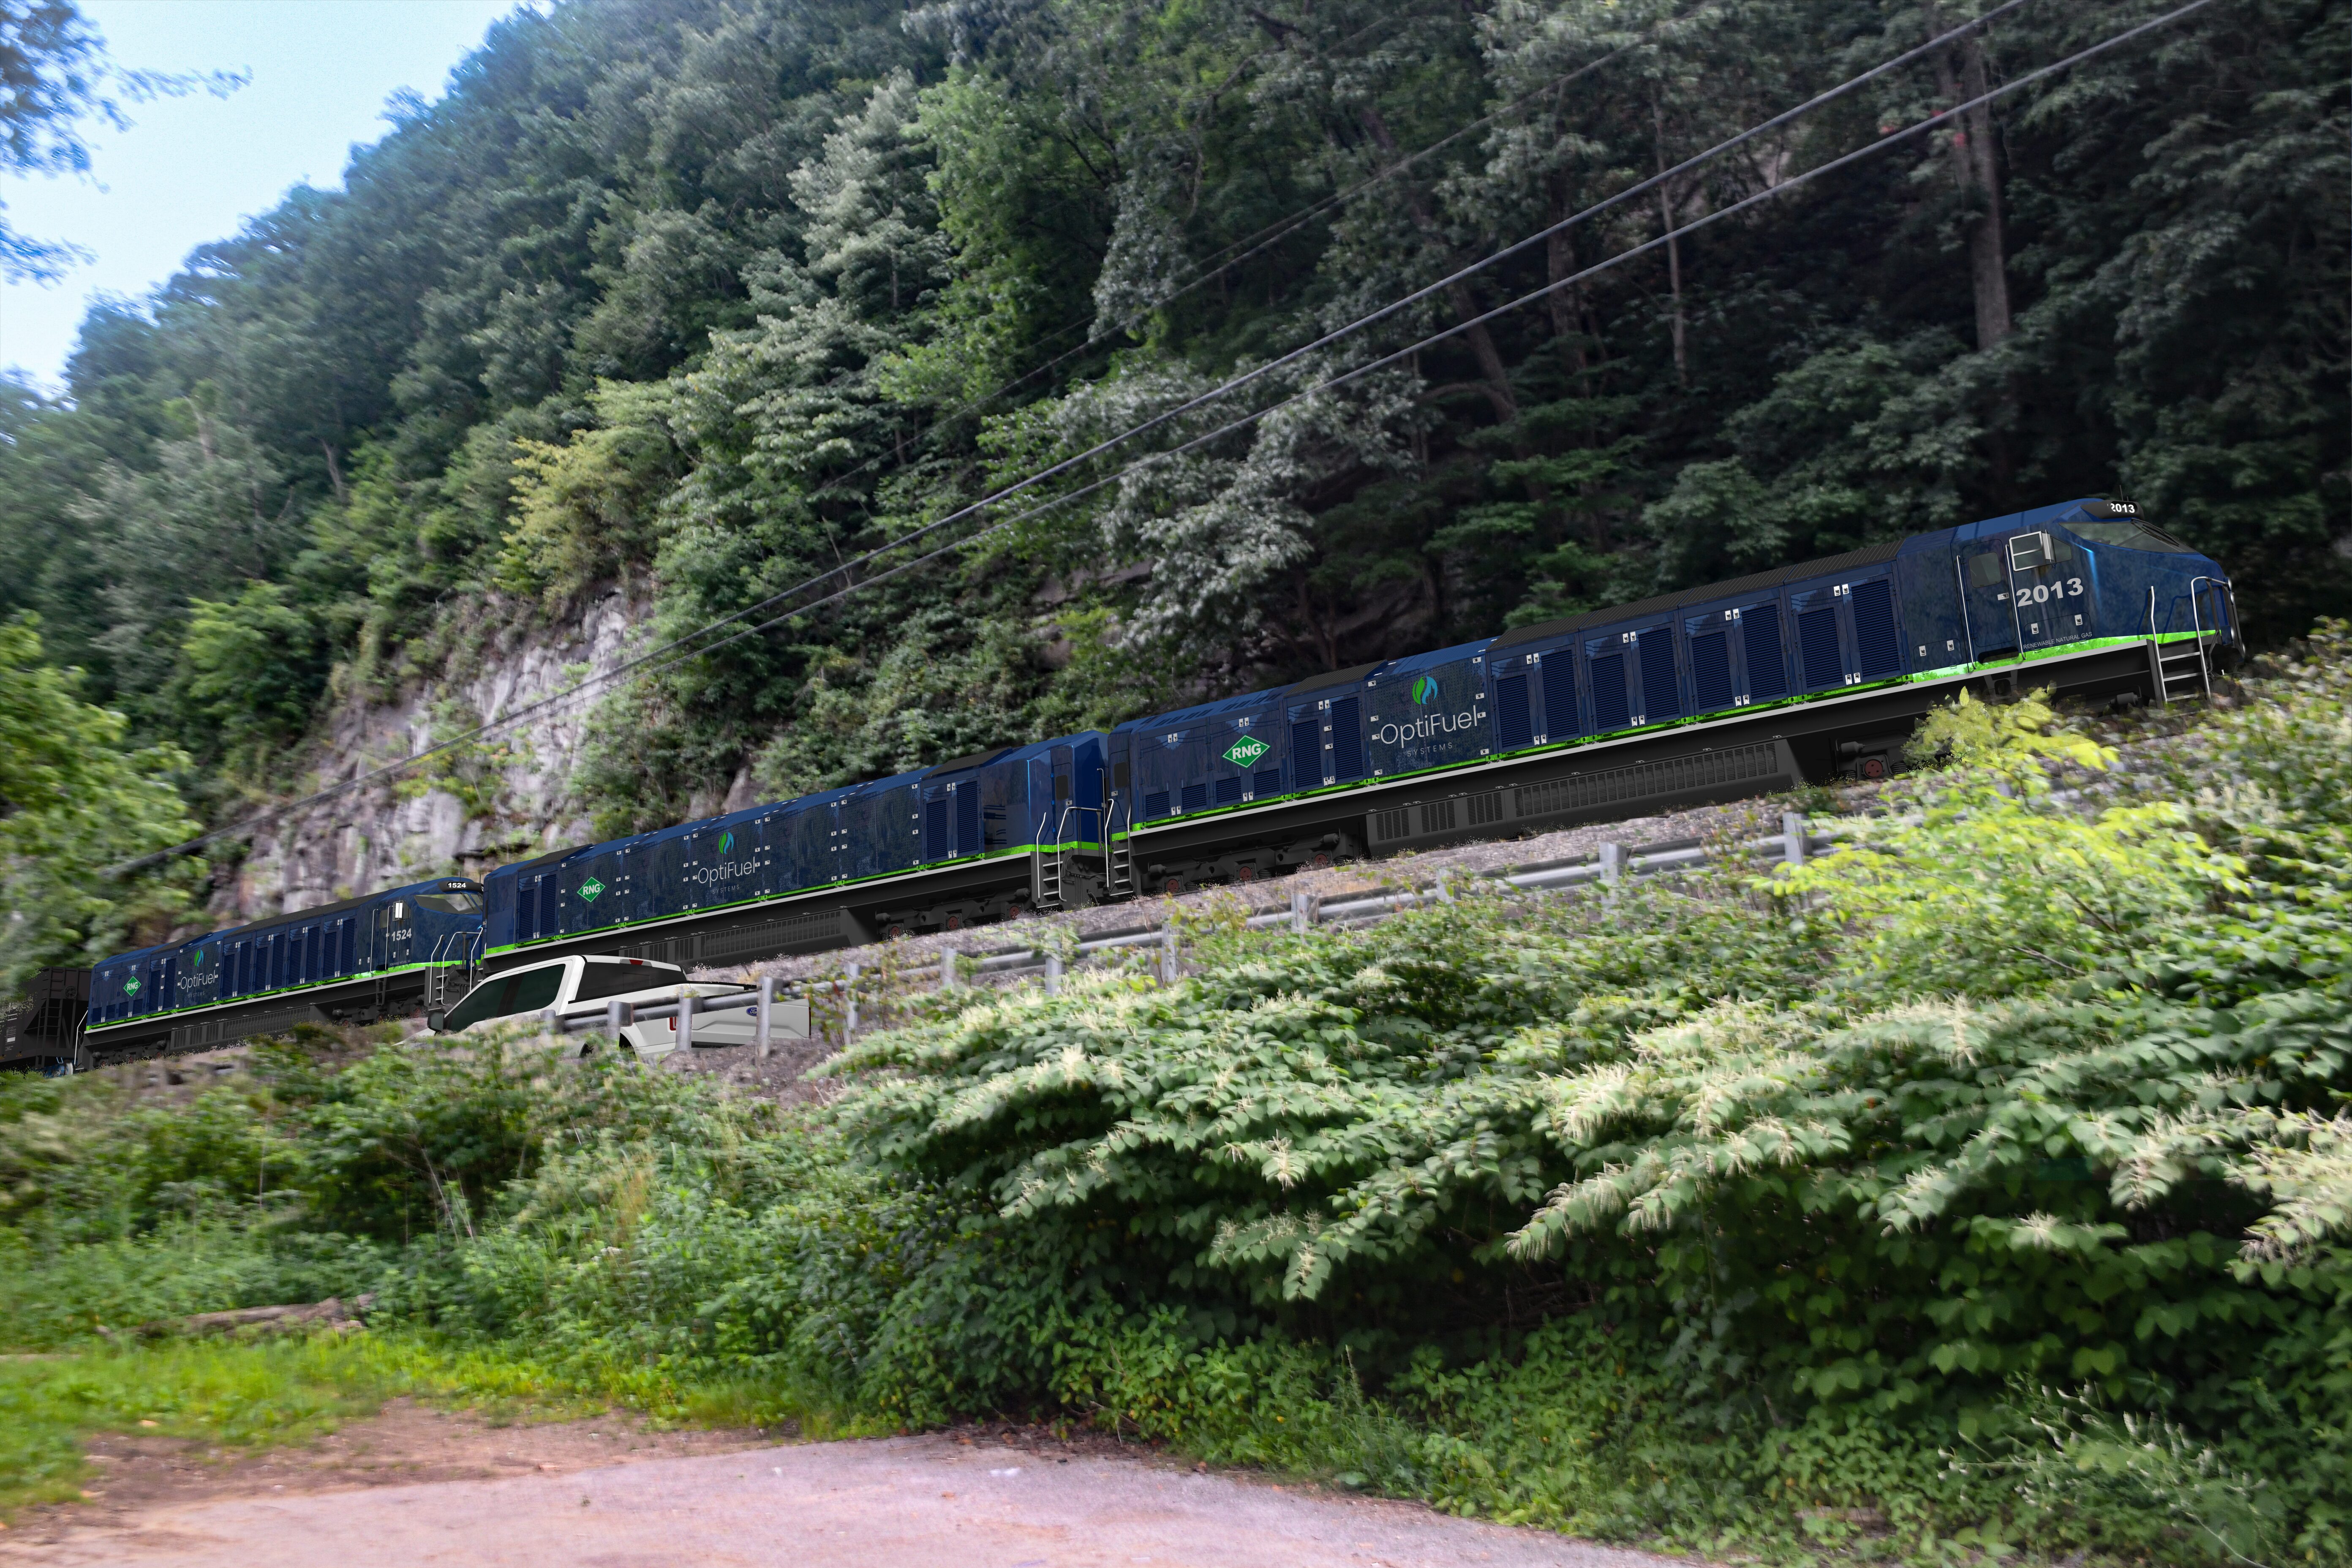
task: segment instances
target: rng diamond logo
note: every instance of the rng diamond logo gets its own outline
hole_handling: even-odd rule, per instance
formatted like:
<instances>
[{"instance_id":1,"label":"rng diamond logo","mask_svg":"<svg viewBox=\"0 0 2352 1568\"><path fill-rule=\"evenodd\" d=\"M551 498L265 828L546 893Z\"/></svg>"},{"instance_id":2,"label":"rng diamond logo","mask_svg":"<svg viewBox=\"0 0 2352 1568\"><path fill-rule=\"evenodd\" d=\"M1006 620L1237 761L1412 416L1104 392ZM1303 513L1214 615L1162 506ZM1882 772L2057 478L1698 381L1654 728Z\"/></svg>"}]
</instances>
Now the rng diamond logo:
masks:
<instances>
[{"instance_id":1,"label":"rng diamond logo","mask_svg":"<svg viewBox=\"0 0 2352 1568\"><path fill-rule=\"evenodd\" d=\"M586 901L593 902L604 889L604 885L593 878L581 884L579 890L580 896Z\"/></svg>"},{"instance_id":2,"label":"rng diamond logo","mask_svg":"<svg viewBox=\"0 0 2352 1568\"><path fill-rule=\"evenodd\" d=\"M1256 737L1245 734L1223 753L1223 758L1236 766L1245 768L1271 751L1271 745Z\"/></svg>"}]
</instances>

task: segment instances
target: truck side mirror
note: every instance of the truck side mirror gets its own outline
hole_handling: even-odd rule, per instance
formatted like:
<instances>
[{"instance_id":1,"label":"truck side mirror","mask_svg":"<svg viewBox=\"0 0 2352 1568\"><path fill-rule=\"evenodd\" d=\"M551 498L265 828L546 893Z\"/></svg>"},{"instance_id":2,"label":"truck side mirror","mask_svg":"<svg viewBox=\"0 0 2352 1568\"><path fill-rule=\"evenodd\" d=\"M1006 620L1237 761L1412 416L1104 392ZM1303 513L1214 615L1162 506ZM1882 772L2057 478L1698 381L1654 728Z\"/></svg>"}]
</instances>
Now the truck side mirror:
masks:
<instances>
[{"instance_id":1,"label":"truck side mirror","mask_svg":"<svg viewBox=\"0 0 2352 1568\"><path fill-rule=\"evenodd\" d=\"M445 1026L446 1014L438 1009L426 1012L425 1021L428 1031L436 1033L442 1032Z\"/></svg>"}]
</instances>

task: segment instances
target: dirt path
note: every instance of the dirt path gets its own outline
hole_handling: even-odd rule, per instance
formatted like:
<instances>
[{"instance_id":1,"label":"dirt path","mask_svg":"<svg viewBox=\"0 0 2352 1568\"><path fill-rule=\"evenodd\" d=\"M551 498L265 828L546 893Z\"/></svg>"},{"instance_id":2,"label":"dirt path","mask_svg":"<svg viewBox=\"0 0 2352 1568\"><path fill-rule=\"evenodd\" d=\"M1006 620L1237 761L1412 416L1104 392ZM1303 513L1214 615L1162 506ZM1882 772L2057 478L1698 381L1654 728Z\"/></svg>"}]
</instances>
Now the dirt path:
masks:
<instances>
[{"instance_id":1,"label":"dirt path","mask_svg":"<svg viewBox=\"0 0 2352 1568\"><path fill-rule=\"evenodd\" d=\"M937 1436L863 1442L782 1445L748 1434L648 1434L619 1420L502 1428L406 1406L353 1426L321 1448L221 1465L138 1440L110 1439L95 1507L40 1512L0 1537L0 1563L171 1565L174 1568L413 1568L496 1563L503 1568L663 1568L686 1564L787 1568L915 1564L922 1568L1080 1568L1142 1563L1203 1568L1354 1568L1489 1564L1501 1568L1657 1568L1659 1558L1444 1517L1414 1505L1322 1495L1087 1445L1069 1448L1040 1439Z\"/></svg>"}]
</instances>

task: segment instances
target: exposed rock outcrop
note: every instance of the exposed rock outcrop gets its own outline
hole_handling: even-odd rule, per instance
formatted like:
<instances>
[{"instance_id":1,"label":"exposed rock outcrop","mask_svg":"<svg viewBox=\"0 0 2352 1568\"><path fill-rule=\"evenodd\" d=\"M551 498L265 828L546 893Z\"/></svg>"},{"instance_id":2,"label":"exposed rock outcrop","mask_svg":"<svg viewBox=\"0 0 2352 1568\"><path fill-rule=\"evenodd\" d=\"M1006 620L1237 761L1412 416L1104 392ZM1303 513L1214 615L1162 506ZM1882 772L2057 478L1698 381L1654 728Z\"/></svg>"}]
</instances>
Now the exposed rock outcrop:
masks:
<instances>
[{"instance_id":1,"label":"exposed rock outcrop","mask_svg":"<svg viewBox=\"0 0 2352 1568\"><path fill-rule=\"evenodd\" d=\"M256 837L250 855L217 888L207 910L210 924L253 921L437 875L479 873L497 864L591 838L593 831L571 786L588 719L605 689L599 687L397 774L283 816ZM515 714L622 662L646 608L642 599L614 590L558 622L501 629L485 621L447 661L445 671L385 702L352 701L333 714L310 774L285 782L295 797L357 778L486 723Z\"/></svg>"}]
</instances>

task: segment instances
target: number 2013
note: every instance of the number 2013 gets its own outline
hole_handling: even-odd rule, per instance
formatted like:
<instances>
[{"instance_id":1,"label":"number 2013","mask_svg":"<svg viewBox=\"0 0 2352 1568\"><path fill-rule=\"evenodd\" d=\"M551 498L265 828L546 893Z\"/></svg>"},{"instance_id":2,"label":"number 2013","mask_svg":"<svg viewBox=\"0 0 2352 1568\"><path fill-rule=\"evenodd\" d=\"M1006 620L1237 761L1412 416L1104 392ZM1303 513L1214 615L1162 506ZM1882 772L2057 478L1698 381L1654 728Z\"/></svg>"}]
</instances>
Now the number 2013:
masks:
<instances>
[{"instance_id":1,"label":"number 2013","mask_svg":"<svg viewBox=\"0 0 2352 1568\"><path fill-rule=\"evenodd\" d=\"M2021 603L2038 605L2051 600L2082 596L2086 592L2081 577L2072 577L2062 581L2019 589L2017 597Z\"/></svg>"}]
</instances>

